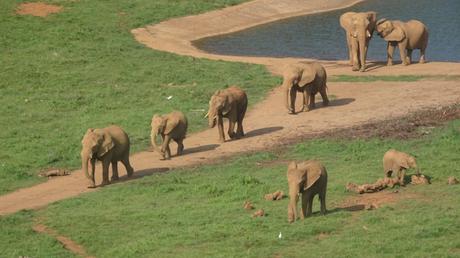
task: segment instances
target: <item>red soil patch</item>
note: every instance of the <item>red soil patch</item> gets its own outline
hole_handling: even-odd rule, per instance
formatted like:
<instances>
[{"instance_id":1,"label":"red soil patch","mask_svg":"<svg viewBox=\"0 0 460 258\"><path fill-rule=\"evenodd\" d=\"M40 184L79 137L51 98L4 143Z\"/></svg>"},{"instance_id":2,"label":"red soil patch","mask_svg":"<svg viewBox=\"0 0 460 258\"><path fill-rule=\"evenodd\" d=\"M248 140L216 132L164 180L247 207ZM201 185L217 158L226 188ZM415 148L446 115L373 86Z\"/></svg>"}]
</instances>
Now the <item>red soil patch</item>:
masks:
<instances>
[{"instance_id":1,"label":"red soil patch","mask_svg":"<svg viewBox=\"0 0 460 258\"><path fill-rule=\"evenodd\" d=\"M22 15L31 15L41 17L45 17L49 15L50 14L57 13L61 11L63 7L61 6L47 4L40 2L36 2L38 3L24 3L20 4L16 12L17 14Z\"/></svg>"},{"instance_id":2,"label":"red soil patch","mask_svg":"<svg viewBox=\"0 0 460 258\"><path fill-rule=\"evenodd\" d=\"M65 248L78 255L84 257L88 258L92 258L94 256L89 256L86 252L84 248L73 241L69 238L58 234L55 230L49 228L42 224L37 224L33 226L33 230L38 233L46 234L51 236L61 243Z\"/></svg>"}]
</instances>

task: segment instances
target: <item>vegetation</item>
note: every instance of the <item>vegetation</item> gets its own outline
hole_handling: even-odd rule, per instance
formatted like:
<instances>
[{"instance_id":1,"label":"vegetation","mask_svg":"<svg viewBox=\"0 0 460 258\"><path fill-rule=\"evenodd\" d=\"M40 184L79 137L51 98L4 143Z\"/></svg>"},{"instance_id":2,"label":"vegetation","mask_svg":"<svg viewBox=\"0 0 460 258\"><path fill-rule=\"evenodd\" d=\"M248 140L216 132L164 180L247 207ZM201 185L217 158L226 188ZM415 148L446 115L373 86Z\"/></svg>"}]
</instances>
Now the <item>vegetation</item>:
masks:
<instances>
[{"instance_id":1,"label":"vegetation","mask_svg":"<svg viewBox=\"0 0 460 258\"><path fill-rule=\"evenodd\" d=\"M452 257L459 255L460 245L458 213L460 206L460 187L446 185L447 177L453 175L459 178L460 172L457 163L460 148L457 143L460 139L460 119L440 129L433 129L430 134L422 138L404 141L394 140L343 140L319 139L295 145L286 149L241 156L223 164L177 170L103 188L96 192L56 203L43 210L34 213L33 218L39 218L47 225L84 246L89 254L101 257L235 257L239 256L258 257L303 257L307 252L309 257L367 257L371 256ZM381 157L389 147L415 154L423 173L432 178L432 185L415 186L411 185L397 189L403 198L400 202L386 204L377 210L349 212L343 209L343 200L357 195L345 191L346 182L358 183L373 182L382 176ZM326 164L329 175L327 202L329 213L325 216L319 215L319 202L315 200L313 217L291 224L287 223L287 199L272 202L263 200L264 194L278 190L287 191L286 174L286 161L310 159L317 158ZM244 200L251 200L257 209L263 208L268 216L260 218L251 218L251 213L242 208ZM30 227L29 223L17 225L6 217L3 228ZM4 250L5 242L1 241L0 249ZM31 246L29 242L21 241L22 245ZM14 248L23 248L19 243ZM283 238L278 238L280 231Z\"/></svg>"},{"instance_id":2,"label":"vegetation","mask_svg":"<svg viewBox=\"0 0 460 258\"><path fill-rule=\"evenodd\" d=\"M41 168L55 167L78 168L79 160L80 139L88 127L104 127L110 124L120 124L129 134L135 151L145 148L149 143L150 121L153 114L167 112L175 109L183 111L188 116L191 130L195 131L205 126L207 122L203 118L209 97L217 89L233 84L240 85L248 91L250 102L254 103L263 98L266 91L279 83L279 79L273 77L261 66L236 63L217 62L174 55L149 49L134 40L131 29L177 16L192 14L239 3L244 0L223 0L211 1L203 0L171 1L167 0L111 1L74 1L54 0L50 2L64 6L63 12L44 18L14 14L18 1L6 0L0 2L0 42L2 71L0 75L0 111L2 115L0 122L0 194L37 182L36 174Z\"/></svg>"}]
</instances>

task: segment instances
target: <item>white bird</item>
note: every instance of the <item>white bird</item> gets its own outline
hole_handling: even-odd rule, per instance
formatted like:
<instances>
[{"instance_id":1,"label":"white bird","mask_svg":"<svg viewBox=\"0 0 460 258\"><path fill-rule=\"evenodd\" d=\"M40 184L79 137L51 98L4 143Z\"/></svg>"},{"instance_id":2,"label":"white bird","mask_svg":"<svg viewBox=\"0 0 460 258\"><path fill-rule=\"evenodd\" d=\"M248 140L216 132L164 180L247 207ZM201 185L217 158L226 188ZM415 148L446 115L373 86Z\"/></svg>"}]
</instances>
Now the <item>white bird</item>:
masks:
<instances>
[{"instance_id":1,"label":"white bird","mask_svg":"<svg viewBox=\"0 0 460 258\"><path fill-rule=\"evenodd\" d=\"M280 231L278 238L281 239L282 237L282 233Z\"/></svg>"}]
</instances>

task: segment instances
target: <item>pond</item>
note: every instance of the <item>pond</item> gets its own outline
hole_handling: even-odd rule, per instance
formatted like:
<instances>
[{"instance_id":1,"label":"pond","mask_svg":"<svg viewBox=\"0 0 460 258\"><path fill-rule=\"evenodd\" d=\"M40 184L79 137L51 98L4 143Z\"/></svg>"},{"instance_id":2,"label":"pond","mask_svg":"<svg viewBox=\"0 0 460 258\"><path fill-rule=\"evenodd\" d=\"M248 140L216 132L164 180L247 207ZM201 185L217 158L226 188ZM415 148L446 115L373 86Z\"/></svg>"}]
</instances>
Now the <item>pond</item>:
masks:
<instances>
[{"instance_id":1,"label":"pond","mask_svg":"<svg viewBox=\"0 0 460 258\"><path fill-rule=\"evenodd\" d=\"M378 18L397 19L404 21L415 19L422 21L428 28L430 34L426 56L428 61L460 61L460 0L369 0L348 8L322 13L291 18L262 25L234 33L209 38L194 42L195 46L210 53L230 55L313 58L327 60L344 60L348 58L346 44L345 33L339 24L339 16L348 11L377 11ZM375 33L368 49L368 60L386 60L386 42ZM413 59L418 60L420 51L414 51ZM399 55L396 51L394 60L399 60Z\"/></svg>"}]
</instances>

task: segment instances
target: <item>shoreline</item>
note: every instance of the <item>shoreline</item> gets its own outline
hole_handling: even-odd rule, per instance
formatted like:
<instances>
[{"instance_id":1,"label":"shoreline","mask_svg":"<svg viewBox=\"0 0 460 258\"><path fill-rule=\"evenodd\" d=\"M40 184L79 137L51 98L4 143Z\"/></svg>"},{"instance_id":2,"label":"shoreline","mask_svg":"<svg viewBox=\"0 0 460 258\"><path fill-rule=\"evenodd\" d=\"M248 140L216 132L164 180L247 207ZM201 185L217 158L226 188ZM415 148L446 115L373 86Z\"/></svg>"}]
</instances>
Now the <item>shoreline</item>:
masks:
<instances>
[{"instance_id":1,"label":"shoreline","mask_svg":"<svg viewBox=\"0 0 460 258\"><path fill-rule=\"evenodd\" d=\"M323 64L330 75L337 75L342 74L359 76L376 74L377 75L460 75L460 63L450 62L429 62L423 65L413 64L409 66L395 65L389 68L385 66L385 62L381 61L377 62L368 60L368 69L365 73L352 72L347 60L331 61L306 58L285 57L283 58L271 57L224 55L210 53L197 48L193 42L220 35L223 35L277 21L294 17L331 11L347 8L362 2L366 0L254 0L237 5L200 14L170 19L162 22L131 30L134 37L137 41L152 49L168 52L180 55L213 60L249 63L263 65L274 74L280 75L284 66L288 64L309 61L317 61Z\"/></svg>"}]
</instances>

